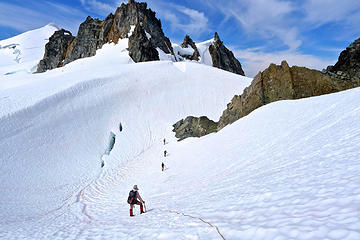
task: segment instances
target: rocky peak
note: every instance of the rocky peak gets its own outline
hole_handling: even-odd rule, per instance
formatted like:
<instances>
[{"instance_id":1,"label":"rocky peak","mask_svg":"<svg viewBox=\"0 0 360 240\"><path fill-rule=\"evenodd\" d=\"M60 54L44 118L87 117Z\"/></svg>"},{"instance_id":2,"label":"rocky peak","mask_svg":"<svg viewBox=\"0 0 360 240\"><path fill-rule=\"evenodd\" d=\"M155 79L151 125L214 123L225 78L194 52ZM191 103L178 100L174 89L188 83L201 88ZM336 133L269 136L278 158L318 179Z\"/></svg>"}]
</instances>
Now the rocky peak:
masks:
<instances>
[{"instance_id":1,"label":"rocky peak","mask_svg":"<svg viewBox=\"0 0 360 240\"><path fill-rule=\"evenodd\" d=\"M193 60L198 61L200 56L198 49L196 46L195 42L191 39L189 35L186 35L183 42L180 46L183 48L188 48L190 46L194 51L192 55L178 54L185 58L190 59L188 60Z\"/></svg>"},{"instance_id":2,"label":"rocky peak","mask_svg":"<svg viewBox=\"0 0 360 240\"><path fill-rule=\"evenodd\" d=\"M117 8L114 14L110 14L103 20L96 19L89 17L80 25L77 36L75 38L66 48L57 48L55 42L48 45L54 47L61 51L58 55L63 57L60 58L49 53L53 51L46 51L40 67L40 63L37 72L41 72L61 66L80 58L93 56L96 54L96 50L101 48L104 44L113 42L116 43L121 39L128 37L131 27L140 24L142 25L143 30L151 36L149 40L152 44L138 43L138 45L144 46L141 49L148 51L142 56L148 56L149 52L150 46L155 49L158 48L165 52L165 53L174 55L170 40L163 33L160 20L156 18L155 14L152 10L147 8L147 4L145 2L139 3L133 0L129 0L127 4L122 3L120 7ZM142 57L138 59L148 59L148 57ZM144 39L140 37L139 40L143 41ZM134 37L132 43L134 47Z\"/></svg>"},{"instance_id":3,"label":"rocky peak","mask_svg":"<svg viewBox=\"0 0 360 240\"><path fill-rule=\"evenodd\" d=\"M215 32L214 37L214 41L222 44L222 42L217 32Z\"/></svg>"},{"instance_id":4,"label":"rocky peak","mask_svg":"<svg viewBox=\"0 0 360 240\"><path fill-rule=\"evenodd\" d=\"M209 51L212 61L212 66L218 68L238 74L244 75L244 72L239 61L235 58L233 53L228 49L225 46L221 40L217 32L215 32L214 38L210 46L208 46ZM180 44L181 49L176 53L184 58L191 60L199 61L201 56L195 42L191 39L189 35L186 35L182 44ZM190 47L194 51L189 50Z\"/></svg>"},{"instance_id":5,"label":"rocky peak","mask_svg":"<svg viewBox=\"0 0 360 240\"><path fill-rule=\"evenodd\" d=\"M185 34L187 35L185 36L182 44L181 43L181 47L186 48L190 45L191 46L195 44L192 39L191 39L189 35Z\"/></svg>"},{"instance_id":6,"label":"rocky peak","mask_svg":"<svg viewBox=\"0 0 360 240\"><path fill-rule=\"evenodd\" d=\"M333 66L329 66L324 72L333 77L355 84L355 85L360 82L360 38L351 43L344 51L341 52L341 53L336 64Z\"/></svg>"},{"instance_id":7,"label":"rocky peak","mask_svg":"<svg viewBox=\"0 0 360 240\"><path fill-rule=\"evenodd\" d=\"M215 32L214 40L213 44L209 46L209 51L212 58L212 60L213 66L221 69L235 73L241 75L245 75L241 65L239 61L235 58L234 54L228 49L225 46L221 40L217 32Z\"/></svg>"},{"instance_id":8,"label":"rocky peak","mask_svg":"<svg viewBox=\"0 0 360 240\"><path fill-rule=\"evenodd\" d=\"M121 6L117 8L113 17L114 21L109 36L110 41L117 43L119 39L127 38L130 31L132 25L135 26L139 23L141 23L145 31L146 32L151 35L151 42L154 47L159 48L166 53L174 55L170 40L164 35L162 28L161 21L155 17L156 13L150 9L147 8L147 3L143 2L130 1L126 4L121 4Z\"/></svg>"},{"instance_id":9,"label":"rocky peak","mask_svg":"<svg viewBox=\"0 0 360 240\"><path fill-rule=\"evenodd\" d=\"M173 55L176 62L177 61L170 40L164 35L160 20L156 18L156 13L147 7L147 3L143 2L137 2L133 0L129 0L127 4L123 3L116 10L114 14L110 13L104 20L102 20L88 16L84 22L80 24L77 36L69 38L63 36L59 37L59 33L50 38L43 58L38 65L37 72L41 72L62 66L78 59L88 57L94 56L97 50L107 43L118 43L119 39L129 38L132 27L137 26L137 31L129 43L129 54L135 62L159 60L159 54L155 54L154 50L161 49L164 53ZM209 50L212 60L212 66L241 75L244 75L240 62L235 58L233 53L225 47L218 34L215 34L213 43L209 46ZM200 61L200 53L194 41L187 34L181 46L185 50L178 53L182 57L191 60Z\"/></svg>"}]
</instances>

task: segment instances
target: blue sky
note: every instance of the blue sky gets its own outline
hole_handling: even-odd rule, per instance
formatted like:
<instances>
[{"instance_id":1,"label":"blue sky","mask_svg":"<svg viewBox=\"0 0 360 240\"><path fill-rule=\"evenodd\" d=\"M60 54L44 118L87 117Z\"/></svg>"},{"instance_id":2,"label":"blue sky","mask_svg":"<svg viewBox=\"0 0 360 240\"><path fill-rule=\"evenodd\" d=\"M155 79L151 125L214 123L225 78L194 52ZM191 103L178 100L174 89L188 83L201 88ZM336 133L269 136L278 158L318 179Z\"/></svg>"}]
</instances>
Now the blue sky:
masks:
<instances>
[{"instance_id":1,"label":"blue sky","mask_svg":"<svg viewBox=\"0 0 360 240\"><path fill-rule=\"evenodd\" d=\"M292 65L306 66L312 68L321 69L330 64L335 63L340 52L356 39L360 37L360 0L354 0L200 0L147 0L148 6L155 11L162 22L165 34L174 42L181 42L185 34L189 34L195 41L202 41L212 38L216 30L223 41L235 54L242 64L246 74L251 77L268 66L271 62L279 64L284 58ZM5 39L23 32L43 26L50 22L55 23L61 27L70 30L75 36L79 25L88 15L102 19L123 2L128 1L114 0L1 0L0 5L0 39Z\"/></svg>"}]
</instances>

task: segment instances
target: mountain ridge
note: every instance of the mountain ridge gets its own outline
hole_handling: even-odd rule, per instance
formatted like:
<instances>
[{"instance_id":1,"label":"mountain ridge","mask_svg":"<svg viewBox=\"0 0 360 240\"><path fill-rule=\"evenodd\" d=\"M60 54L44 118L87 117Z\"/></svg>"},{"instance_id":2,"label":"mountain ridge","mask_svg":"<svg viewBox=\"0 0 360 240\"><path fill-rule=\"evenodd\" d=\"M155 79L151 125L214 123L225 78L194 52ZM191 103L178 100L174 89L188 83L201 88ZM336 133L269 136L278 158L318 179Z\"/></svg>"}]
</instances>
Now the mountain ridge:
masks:
<instances>
[{"instance_id":1,"label":"mountain ridge","mask_svg":"<svg viewBox=\"0 0 360 240\"><path fill-rule=\"evenodd\" d=\"M107 43L118 43L119 39L129 38L131 34L131 30L136 26L139 30L147 33L146 38L139 35L137 40L133 35L128 47L132 49L130 55L134 62L151 61L162 60L153 52L161 51L167 55L173 61L191 60L200 62L201 56L194 43L191 39L191 46L194 50L194 57L188 57L185 55L181 56L181 50L175 53L169 38L164 34L160 20L156 18L156 13L147 7L147 3L143 2L137 2L133 0L129 0L127 4L123 3L116 10L114 14L110 13L104 20L101 20L88 16L84 22L80 24L77 36L72 38L66 37L63 33L68 31L64 30L60 30L52 36L49 42L46 46L44 56L40 62L36 72L39 73L59 67L81 58L94 56L97 50ZM241 75L245 75L241 65L232 52L225 46L216 32L213 42L207 49L210 53L212 66ZM186 41L179 47L183 49L187 48ZM144 45L145 43L146 47L139 47Z\"/></svg>"}]
</instances>

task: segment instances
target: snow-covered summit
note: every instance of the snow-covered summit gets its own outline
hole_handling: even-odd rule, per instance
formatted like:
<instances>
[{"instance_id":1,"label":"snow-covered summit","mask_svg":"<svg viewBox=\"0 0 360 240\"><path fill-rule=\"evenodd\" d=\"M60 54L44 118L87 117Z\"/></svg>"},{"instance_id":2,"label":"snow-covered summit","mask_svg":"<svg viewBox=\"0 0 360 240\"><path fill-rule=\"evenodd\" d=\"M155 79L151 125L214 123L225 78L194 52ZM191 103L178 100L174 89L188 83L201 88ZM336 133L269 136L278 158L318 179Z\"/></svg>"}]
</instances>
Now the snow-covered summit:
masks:
<instances>
[{"instance_id":1,"label":"snow-covered summit","mask_svg":"<svg viewBox=\"0 0 360 240\"><path fill-rule=\"evenodd\" d=\"M38 65L37 72L39 73L66 65L81 58L90 57L96 55L97 50L102 48L104 44L113 43L117 43L123 39L129 39L127 48L130 56L134 62L142 62L163 60L180 61L187 59L193 60L213 66L236 74L245 75L241 65L234 55L223 43L220 39L219 35L215 32L214 39L210 45L205 47L201 56L195 44L187 34L184 40L184 43L177 47L171 43L170 39L166 37L161 24L160 19L156 18L156 13L149 8L145 2L129 1L127 4L123 3L116 10L114 14L110 13L104 20L102 20L88 16L84 22L80 24L77 36L71 37L65 35L68 31L59 31L50 38L49 44L47 44L44 57ZM195 54L193 57L188 56L193 50ZM173 45L177 48L174 52Z\"/></svg>"},{"instance_id":2,"label":"snow-covered summit","mask_svg":"<svg viewBox=\"0 0 360 240\"><path fill-rule=\"evenodd\" d=\"M38 63L43 57L45 50L45 45L48 41L50 36L57 30L60 28L54 23L50 23L45 26L34 30L28 31L19 35L0 41L0 75L8 74L12 74L18 72L26 72L31 73L35 71Z\"/></svg>"},{"instance_id":3,"label":"snow-covered summit","mask_svg":"<svg viewBox=\"0 0 360 240\"><path fill-rule=\"evenodd\" d=\"M134 62L141 62L162 60L179 61L185 61L189 60L215 67L241 75L245 75L241 65L234 55L223 43L220 39L219 35L215 33L214 39L207 41L195 44L187 34L183 43L179 45L171 43L170 39L166 37L163 31L160 20L156 17L156 13L151 10L144 2L129 1L127 4L123 3L117 9L114 14L110 13L104 20L102 20L88 16L84 22L80 24L77 36L73 36L70 32L64 29L60 29L54 24L49 24L44 27L0 42L0 56L3 55L0 65L0 75L24 72L31 73L35 72L40 73L57 68L62 67L78 59L95 56L98 50L102 48L105 44L122 42L126 38L128 43L124 50L128 52L129 55ZM132 34L135 29L137 34Z\"/></svg>"}]
</instances>

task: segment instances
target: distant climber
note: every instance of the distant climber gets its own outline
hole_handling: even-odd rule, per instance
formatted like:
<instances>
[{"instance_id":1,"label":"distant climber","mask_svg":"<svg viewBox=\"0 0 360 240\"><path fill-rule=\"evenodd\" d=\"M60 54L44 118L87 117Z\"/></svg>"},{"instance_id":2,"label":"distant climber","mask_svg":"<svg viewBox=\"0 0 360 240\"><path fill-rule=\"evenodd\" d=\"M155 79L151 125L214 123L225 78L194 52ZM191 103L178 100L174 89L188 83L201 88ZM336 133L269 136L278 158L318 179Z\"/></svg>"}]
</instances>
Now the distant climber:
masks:
<instances>
[{"instance_id":1,"label":"distant climber","mask_svg":"<svg viewBox=\"0 0 360 240\"><path fill-rule=\"evenodd\" d=\"M162 165L162 171L164 171L165 165L162 161L161 167Z\"/></svg>"},{"instance_id":2,"label":"distant climber","mask_svg":"<svg viewBox=\"0 0 360 240\"><path fill-rule=\"evenodd\" d=\"M145 204L145 202L141 197L138 191L139 190L137 186L138 185L134 185L132 190L129 193L128 199L127 201L130 205L130 216L134 216L133 211L133 207L136 203L136 205L140 205L140 214L144 213L143 204Z\"/></svg>"},{"instance_id":3,"label":"distant climber","mask_svg":"<svg viewBox=\"0 0 360 240\"><path fill-rule=\"evenodd\" d=\"M167 151L165 149L164 151L164 157L168 156L167 155Z\"/></svg>"},{"instance_id":4,"label":"distant climber","mask_svg":"<svg viewBox=\"0 0 360 240\"><path fill-rule=\"evenodd\" d=\"M165 146L166 143L166 139L164 137L163 142Z\"/></svg>"}]
</instances>

